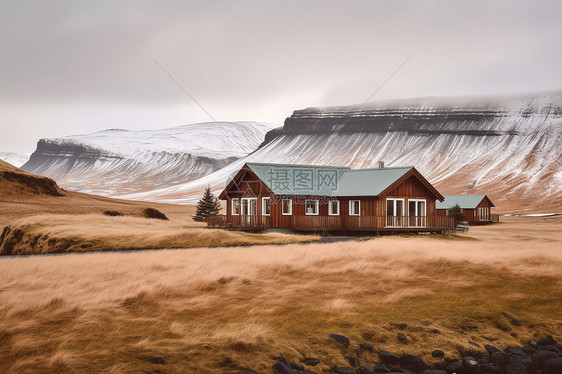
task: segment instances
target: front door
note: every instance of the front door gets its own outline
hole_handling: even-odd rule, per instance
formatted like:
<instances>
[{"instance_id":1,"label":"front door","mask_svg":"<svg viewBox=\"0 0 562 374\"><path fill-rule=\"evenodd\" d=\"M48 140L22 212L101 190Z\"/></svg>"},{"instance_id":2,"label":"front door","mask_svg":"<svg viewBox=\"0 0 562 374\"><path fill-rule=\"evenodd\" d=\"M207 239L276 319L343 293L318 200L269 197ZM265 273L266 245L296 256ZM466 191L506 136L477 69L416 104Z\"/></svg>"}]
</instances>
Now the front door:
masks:
<instances>
[{"instance_id":1,"label":"front door","mask_svg":"<svg viewBox=\"0 0 562 374\"><path fill-rule=\"evenodd\" d=\"M408 202L409 226L414 227L426 227L426 199L409 199Z\"/></svg>"},{"instance_id":2,"label":"front door","mask_svg":"<svg viewBox=\"0 0 562 374\"><path fill-rule=\"evenodd\" d=\"M257 198L241 198L241 215L243 216L242 223L247 226L251 226L252 224L257 222Z\"/></svg>"}]
</instances>

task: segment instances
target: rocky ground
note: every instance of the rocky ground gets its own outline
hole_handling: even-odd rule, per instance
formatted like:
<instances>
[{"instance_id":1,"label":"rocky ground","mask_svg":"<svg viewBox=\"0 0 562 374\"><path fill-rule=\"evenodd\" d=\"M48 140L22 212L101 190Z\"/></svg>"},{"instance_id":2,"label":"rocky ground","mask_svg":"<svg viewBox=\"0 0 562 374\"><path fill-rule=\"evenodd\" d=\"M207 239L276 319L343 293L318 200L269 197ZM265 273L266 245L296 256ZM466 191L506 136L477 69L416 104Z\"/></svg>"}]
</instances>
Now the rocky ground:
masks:
<instances>
[{"instance_id":1,"label":"rocky ground","mask_svg":"<svg viewBox=\"0 0 562 374\"><path fill-rule=\"evenodd\" d=\"M407 373L436 374L557 374L562 373L562 346L550 335L537 341L530 341L527 346L506 348L502 350L490 344L482 347L474 343L474 349L460 350L458 357L445 357L444 351L437 349L432 352L432 357L441 360L431 366L418 356L410 354L398 355L384 350L378 351L378 359L375 363L364 359L364 352L374 352L374 345L369 343L352 344L349 338L340 334L331 334L330 338L337 344L341 345L341 353L349 363L349 366L333 367L331 372L341 374ZM274 358L275 362L272 367L273 373L280 374L295 374L316 373L313 368L320 363L323 358L307 357L302 358L299 363L289 361L282 355ZM238 374L258 374L254 370L244 369ZM397 333L397 340L404 340L406 336L402 333Z\"/></svg>"}]
</instances>

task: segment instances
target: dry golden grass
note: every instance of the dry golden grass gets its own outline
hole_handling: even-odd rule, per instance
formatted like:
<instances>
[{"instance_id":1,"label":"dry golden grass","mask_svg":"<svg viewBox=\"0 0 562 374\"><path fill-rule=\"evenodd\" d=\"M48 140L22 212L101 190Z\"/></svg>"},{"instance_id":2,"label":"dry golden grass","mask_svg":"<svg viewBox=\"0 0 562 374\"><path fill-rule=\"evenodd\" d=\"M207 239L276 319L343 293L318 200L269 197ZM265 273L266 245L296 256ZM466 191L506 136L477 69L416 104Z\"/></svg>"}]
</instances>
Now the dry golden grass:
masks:
<instances>
[{"instance_id":1,"label":"dry golden grass","mask_svg":"<svg viewBox=\"0 0 562 374\"><path fill-rule=\"evenodd\" d=\"M509 218L500 225L473 228L465 235L475 240L436 240L431 237L394 237L343 243L222 248L207 262L216 249L200 249L78 254L0 258L0 271L3 281L0 287L0 368L10 373L87 372L133 373L160 370L167 372L235 373L245 366L260 372L271 372L272 356L282 354L293 360L308 356L321 358L322 364L310 370L317 372L345 362L343 349L327 337L331 333L343 333L352 339L352 350L361 342L375 343L375 348L421 355L430 362L430 351L441 347L449 357L455 355L457 347L474 348L468 341L484 346L493 337L497 346L518 345L547 332L559 338L562 331L560 312L562 308L562 218ZM398 323L407 323L407 344L400 344L396 338ZM369 276L341 249L340 244L368 270ZM166 365L151 364L149 359L156 356L164 358ZM514 326L504 312L520 320L522 326ZM376 360L369 352L363 360Z\"/></svg>"},{"instance_id":2,"label":"dry golden grass","mask_svg":"<svg viewBox=\"0 0 562 374\"><path fill-rule=\"evenodd\" d=\"M134 249L179 248L229 246L304 242L318 240L317 236L292 235L271 233L265 234L255 234L236 231L210 230L192 221L190 217L168 221L135 217L111 217L100 215L41 215L22 218L10 225L10 240L19 232L21 237L16 244L10 245L10 254L38 254L68 252L102 251Z\"/></svg>"}]
</instances>

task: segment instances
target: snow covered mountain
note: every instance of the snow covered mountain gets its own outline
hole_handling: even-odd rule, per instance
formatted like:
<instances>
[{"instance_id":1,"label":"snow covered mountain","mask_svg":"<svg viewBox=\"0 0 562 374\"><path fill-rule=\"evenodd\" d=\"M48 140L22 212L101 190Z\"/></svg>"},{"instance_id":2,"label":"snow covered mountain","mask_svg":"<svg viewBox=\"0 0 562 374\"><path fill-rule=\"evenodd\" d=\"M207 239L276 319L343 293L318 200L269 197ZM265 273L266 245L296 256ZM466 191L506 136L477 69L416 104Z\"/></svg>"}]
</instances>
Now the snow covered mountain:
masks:
<instances>
[{"instance_id":1,"label":"snow covered mountain","mask_svg":"<svg viewBox=\"0 0 562 374\"><path fill-rule=\"evenodd\" d=\"M0 152L0 160L2 160L8 163L17 167L20 167L28 161L30 156L30 153L24 152Z\"/></svg>"},{"instance_id":2,"label":"snow covered mountain","mask_svg":"<svg viewBox=\"0 0 562 374\"><path fill-rule=\"evenodd\" d=\"M211 122L186 125L162 130L136 131L113 129L85 135L79 135L56 139L40 139L36 150L22 167L23 170L55 179L62 187L71 190L107 196L115 196L149 191L160 188L179 185L202 177L223 167L255 150L263 142L266 132L273 127L267 124L252 122Z\"/></svg>"},{"instance_id":3,"label":"snow covered mountain","mask_svg":"<svg viewBox=\"0 0 562 374\"><path fill-rule=\"evenodd\" d=\"M387 166L413 165L429 179L444 194L487 193L500 209L506 212L533 210L562 212L562 92L512 97L458 98L426 98L379 102L362 107L358 106L311 108L296 111L286 120L283 128L273 130L266 135L266 142L255 152L213 173L196 180L141 193L120 195L125 198L175 202L194 202L200 197L202 189L209 183L216 192L221 190L231 174L237 171L245 161L347 165L356 168L376 167L379 160L384 160Z\"/></svg>"}]
</instances>

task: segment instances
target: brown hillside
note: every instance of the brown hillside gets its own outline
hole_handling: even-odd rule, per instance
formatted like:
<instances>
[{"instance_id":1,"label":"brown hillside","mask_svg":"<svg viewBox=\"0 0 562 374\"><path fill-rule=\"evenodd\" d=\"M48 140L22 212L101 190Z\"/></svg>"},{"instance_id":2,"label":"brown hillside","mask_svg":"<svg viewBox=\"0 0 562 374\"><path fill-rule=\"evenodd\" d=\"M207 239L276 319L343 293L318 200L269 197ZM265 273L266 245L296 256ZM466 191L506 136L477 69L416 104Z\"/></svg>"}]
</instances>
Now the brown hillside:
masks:
<instances>
[{"instance_id":1,"label":"brown hillside","mask_svg":"<svg viewBox=\"0 0 562 374\"><path fill-rule=\"evenodd\" d=\"M0 193L5 197L12 196L10 197L43 195L52 196L64 196L65 192L50 178L31 174L15 167L1 160L0 161Z\"/></svg>"}]
</instances>

